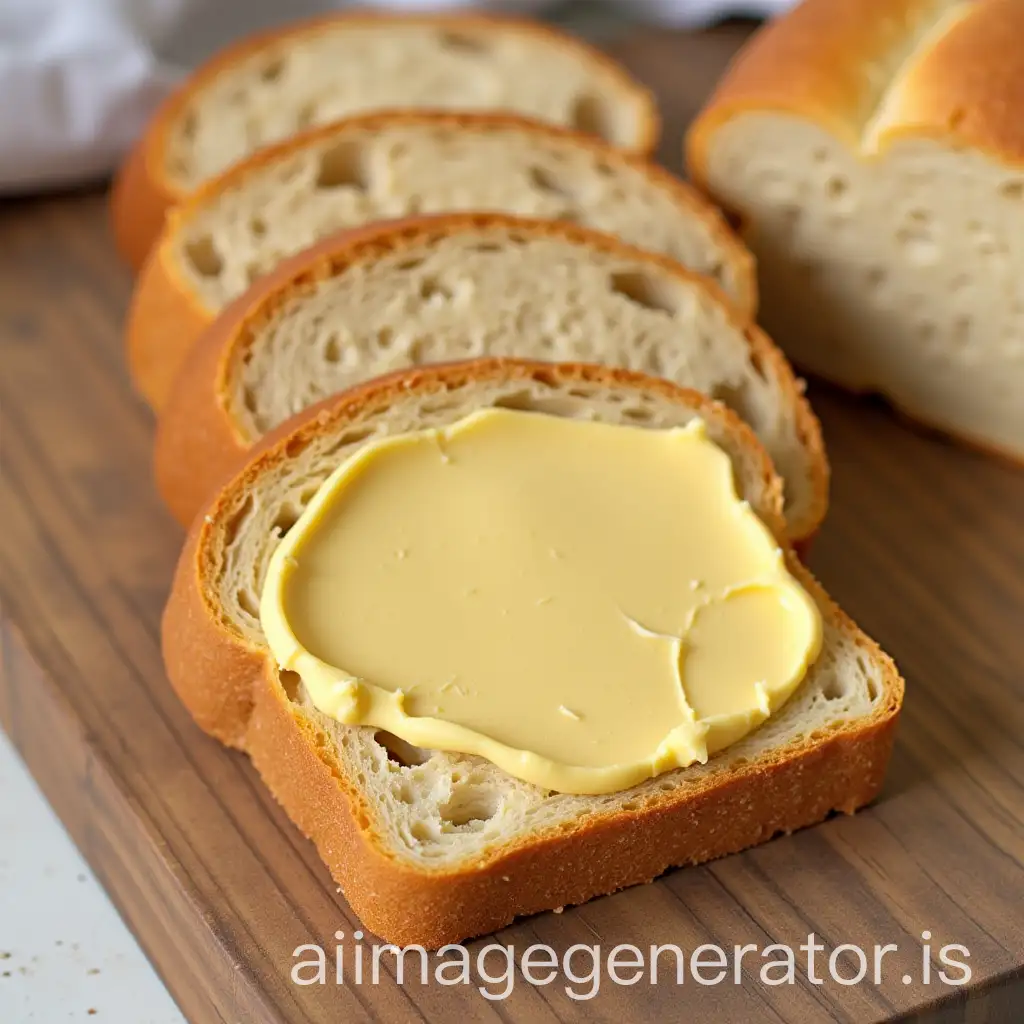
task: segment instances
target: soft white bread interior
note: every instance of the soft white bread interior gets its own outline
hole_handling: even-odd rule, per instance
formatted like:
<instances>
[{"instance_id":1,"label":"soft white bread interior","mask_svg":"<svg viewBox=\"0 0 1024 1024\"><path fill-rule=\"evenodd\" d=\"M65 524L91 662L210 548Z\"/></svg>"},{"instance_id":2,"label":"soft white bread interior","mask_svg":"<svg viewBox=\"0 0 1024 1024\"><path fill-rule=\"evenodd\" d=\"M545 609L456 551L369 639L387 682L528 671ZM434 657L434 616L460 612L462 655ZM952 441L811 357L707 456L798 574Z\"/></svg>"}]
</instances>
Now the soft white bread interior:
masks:
<instances>
[{"instance_id":1,"label":"soft white bread interior","mask_svg":"<svg viewBox=\"0 0 1024 1024\"><path fill-rule=\"evenodd\" d=\"M767 30L739 60L690 136L690 170L714 198L736 215L758 262L762 322L799 366L857 391L879 392L914 417L985 447L1024 457L1024 132L1019 112L1024 101L1024 5L1017 0L964 3L915 0L811 0Z\"/></svg>"},{"instance_id":2,"label":"soft white bread interior","mask_svg":"<svg viewBox=\"0 0 1024 1024\"><path fill-rule=\"evenodd\" d=\"M208 310L218 310L284 259L339 229L383 220L454 211L498 211L585 224L653 251L666 253L697 272L712 277L744 312L752 312L756 301L752 260L715 210L687 186L659 168L572 133L510 117L417 114L412 112L345 121L291 141L216 181L171 217L160 244L162 256Z\"/></svg>"},{"instance_id":3,"label":"soft white bread interior","mask_svg":"<svg viewBox=\"0 0 1024 1024\"><path fill-rule=\"evenodd\" d=\"M212 459L207 417L197 414L214 402L231 435L247 447L298 411L359 382L410 365L491 356L602 363L654 374L724 401L753 427L785 481L786 513L793 539L806 539L818 529L827 505L828 468L818 424L785 358L758 329L741 320L716 289L672 262L579 227L497 216L463 215L376 229L351 245L309 252L290 274L247 301L245 316L233 330L223 321L210 331L219 351L200 354L181 378L161 423L157 454L167 479L181 477L180 466L199 466ZM162 487L175 507L177 483Z\"/></svg>"},{"instance_id":4,"label":"soft white bread interior","mask_svg":"<svg viewBox=\"0 0 1024 1024\"><path fill-rule=\"evenodd\" d=\"M599 797L562 796L516 780L481 758L412 748L370 728L344 726L320 714L308 701L299 678L289 674L282 682L293 715L338 779L357 790L370 818L364 828L390 859L422 871L465 872L505 853L568 832L601 828L609 820L710 793L752 773L765 779L789 760L838 736L847 737L851 756L858 738L896 715L903 687L891 661L844 617L794 557L790 567L820 605L825 623L822 654L788 703L757 731L703 764L672 771L626 791ZM434 368L358 389L346 412L338 414L346 399L335 397L300 427L284 431L216 499L192 530L199 546L179 571L179 585L197 565L208 615L223 633L251 652L267 651L258 616L261 589L271 552L328 475L359 447L381 437L452 423L475 409L496 406L654 429L680 426L701 414L712 438L732 457L738 491L780 538L783 527L778 481L750 432L723 407L662 382L600 368L484 363ZM193 709L204 704L203 687L220 688L223 676L208 650L177 655L179 631L194 636L197 621L186 604L165 619L164 643L173 682ZM196 714L209 731L247 748L246 725L225 709L231 702L208 699L214 710ZM764 807L764 820L741 845L769 837L775 807ZM876 750L858 769L879 783L883 768ZM700 837L697 848L722 852L714 835ZM847 811L864 799L863 795L842 800ZM842 782L860 793L862 778ZM281 780L256 757L262 772ZM799 803L804 795L795 791L785 797ZM255 741L263 744L268 736L261 730Z\"/></svg>"},{"instance_id":5,"label":"soft white bread interior","mask_svg":"<svg viewBox=\"0 0 1024 1024\"><path fill-rule=\"evenodd\" d=\"M261 147L309 127L364 111L413 107L468 110L507 110L598 135L621 147L642 150L651 145L657 121L649 95L617 66L580 43L540 27L514 21L465 18L413 18L342 16L296 26L245 44L215 61L188 89L187 101L167 128L163 170L178 187L189 190Z\"/></svg>"}]
</instances>

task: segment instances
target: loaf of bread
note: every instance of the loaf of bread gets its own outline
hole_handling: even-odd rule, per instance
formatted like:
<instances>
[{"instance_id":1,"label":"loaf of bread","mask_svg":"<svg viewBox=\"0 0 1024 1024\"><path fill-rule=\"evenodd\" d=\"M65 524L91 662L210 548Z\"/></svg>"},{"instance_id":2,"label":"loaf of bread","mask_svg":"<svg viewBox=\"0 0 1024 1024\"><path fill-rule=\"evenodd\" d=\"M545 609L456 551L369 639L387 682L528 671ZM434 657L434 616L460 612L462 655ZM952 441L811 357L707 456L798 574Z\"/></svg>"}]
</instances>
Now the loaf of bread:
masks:
<instances>
[{"instance_id":1,"label":"loaf of bread","mask_svg":"<svg viewBox=\"0 0 1024 1024\"><path fill-rule=\"evenodd\" d=\"M224 50L199 69L163 106L125 163L114 191L114 230L119 249L134 267L139 267L160 229L165 211L207 180L266 145L308 128L355 114L390 109L507 110L602 137L615 146L648 153L658 140L658 111L649 92L612 61L580 41L534 22L467 15L398 15L350 13L306 21L248 38Z\"/></svg>"},{"instance_id":2,"label":"loaf of bread","mask_svg":"<svg viewBox=\"0 0 1024 1024\"><path fill-rule=\"evenodd\" d=\"M752 260L713 207L668 173L576 133L500 115L388 114L333 124L265 151L206 186L172 213L137 286L128 325L129 360L137 387L158 410L190 345L221 308L284 258L345 227L419 214L463 210L493 210L584 223L650 249L665 252L719 282L745 313L755 306Z\"/></svg>"},{"instance_id":3,"label":"loaf of bread","mask_svg":"<svg viewBox=\"0 0 1024 1024\"><path fill-rule=\"evenodd\" d=\"M785 479L787 515L793 539L804 540L815 532L827 506L828 472L819 427L785 359L762 332L742 321L713 287L668 259L631 248L608 236L568 223L524 220L496 214L463 214L369 227L326 240L277 269L221 315L190 356L159 422L155 468L159 489L177 518L187 525L210 491L261 436L307 406L370 377L411 365L491 355L596 362L643 370L699 390L727 403L753 426Z\"/></svg>"},{"instance_id":4,"label":"loaf of bread","mask_svg":"<svg viewBox=\"0 0 1024 1024\"><path fill-rule=\"evenodd\" d=\"M736 216L759 262L763 324L801 366L856 391L881 393L908 415L976 445L1024 459L1024 4L1017 0L809 0L759 33L732 67L688 136L688 162L694 180Z\"/></svg>"},{"instance_id":5,"label":"loaf of bread","mask_svg":"<svg viewBox=\"0 0 1024 1024\"><path fill-rule=\"evenodd\" d=\"M516 917L583 901L657 876L668 868L719 857L819 821L832 811L852 812L875 796L882 782L904 687L894 665L834 604L785 546L780 483L754 435L730 410L694 392L640 374L592 366L485 360L407 371L373 381L312 408L260 443L246 466L216 494L193 524L163 619L163 650L170 681L199 724L214 737L246 752L291 819L311 838L363 924L388 941L433 947L504 927ZM370 728L341 725L314 709L298 676L276 670L257 617L263 579L272 551L329 474L363 444L385 436L452 423L479 408L504 407L653 428L681 427L698 415L733 462L737 489L783 546L789 570L817 602L824 622L823 650L789 701L761 727L701 765L674 770L622 792L599 797L560 795L517 780L479 757L412 748Z\"/></svg>"}]
</instances>

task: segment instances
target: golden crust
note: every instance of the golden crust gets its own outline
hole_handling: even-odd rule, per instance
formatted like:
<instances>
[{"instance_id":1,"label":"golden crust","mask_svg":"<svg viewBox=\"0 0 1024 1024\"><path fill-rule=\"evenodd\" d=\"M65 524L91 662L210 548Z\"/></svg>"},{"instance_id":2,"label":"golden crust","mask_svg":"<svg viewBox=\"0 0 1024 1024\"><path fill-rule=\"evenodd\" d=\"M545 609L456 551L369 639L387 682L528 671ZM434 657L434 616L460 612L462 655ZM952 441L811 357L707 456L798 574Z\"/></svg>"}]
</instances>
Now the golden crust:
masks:
<instances>
[{"instance_id":1,"label":"golden crust","mask_svg":"<svg viewBox=\"0 0 1024 1024\"><path fill-rule=\"evenodd\" d=\"M692 179L707 191L707 164L714 132L729 120L747 113L776 112L809 119L858 152L868 123L902 69L900 58L915 61L877 143L883 146L901 137L929 137L981 150L999 162L1016 165L1024 163L1024 124L1018 114L1024 103L1024 6L1017 0L978 0L925 52L907 53L907 41L936 26L953 4L940 5L934 0L807 0L757 33L738 55L686 137L686 160ZM886 78L866 73L881 62L891 65Z\"/></svg>"},{"instance_id":2,"label":"golden crust","mask_svg":"<svg viewBox=\"0 0 1024 1024\"><path fill-rule=\"evenodd\" d=\"M884 145L905 137L925 136L979 150L1001 164L1024 166L1024 121L1020 113L1024 106L1024 5L1018 0L983 0L966 8L964 16L928 49L909 76L891 124L879 140Z\"/></svg>"},{"instance_id":3,"label":"golden crust","mask_svg":"<svg viewBox=\"0 0 1024 1024\"><path fill-rule=\"evenodd\" d=\"M155 454L155 468L159 491L177 519L187 525L213 486L222 480L248 448L228 410L229 374L261 325L295 295L311 288L314 283L340 274L353 265L370 263L395 251L466 231L492 227L524 232L533 237L555 237L645 262L712 290L724 305L729 302L712 284L666 257L643 252L611 237L565 222L527 220L500 214L451 214L368 226L334 235L283 263L227 309L205 333L186 362L161 415ZM798 541L815 532L827 509L829 472L819 425L782 353L757 326L742 324L738 314L733 322L745 335L757 365L770 368L773 378L780 382L787 404L794 409L799 436L811 459L813 500L806 522L794 525Z\"/></svg>"},{"instance_id":4,"label":"golden crust","mask_svg":"<svg viewBox=\"0 0 1024 1024\"><path fill-rule=\"evenodd\" d=\"M200 187L166 216L159 239L136 286L135 302L140 312L129 320L129 349L133 380L152 407L159 412L166 401L178 370L204 327L213 322L216 312L207 308L182 275L175 250L175 239L183 226L217 196L240 188L251 174L308 146L317 146L325 139L351 131L375 131L394 126L419 125L462 128L474 132L522 131L543 139L556 139L593 152L606 161L639 170L658 187L669 191L676 203L705 225L718 247L725 252L737 278L739 294L733 303L752 319L757 307L756 275L752 256L730 229L721 214L687 184L647 159L627 154L580 132L535 122L514 114L459 114L431 111L391 111L348 119L312 129L265 148ZM151 313L149 290L158 294L158 315L180 321L179 327L172 331Z\"/></svg>"},{"instance_id":5,"label":"golden crust","mask_svg":"<svg viewBox=\"0 0 1024 1024\"><path fill-rule=\"evenodd\" d=\"M134 289L126 318L125 337L126 354L130 377L137 390L156 412L162 405L191 342L209 326L215 316L186 287L176 272L166 266L159 251L153 250L147 259Z\"/></svg>"},{"instance_id":6,"label":"golden crust","mask_svg":"<svg viewBox=\"0 0 1024 1024\"><path fill-rule=\"evenodd\" d=\"M767 498L764 519L782 543L781 486L749 428L725 407L693 392L640 374L594 366L491 359L404 371L360 386L306 411L260 442L246 467L216 495L192 526L163 619L163 651L171 683L203 729L248 753L268 786L297 826L311 839L361 921L388 941L434 947L501 928L515 917L575 903L651 879L671 867L713 859L822 820L832 810L851 812L873 799L881 786L903 694L903 683L892 661L843 614L791 554L788 563L833 625L853 641L884 674L884 692L873 714L731 770L725 778L707 777L691 788L656 793L632 809L595 814L568 830L528 836L454 868L430 869L396 857L384 845L373 807L333 755L328 737L284 693L269 655L243 640L215 609L214 584L235 498L256 487L264 469L290 457L313 437L328 433L410 391L427 391L494 379L610 382L659 392L724 425L752 454L759 454Z\"/></svg>"},{"instance_id":7,"label":"golden crust","mask_svg":"<svg viewBox=\"0 0 1024 1024\"><path fill-rule=\"evenodd\" d=\"M112 230L117 251L128 265L135 271L142 267L153 242L159 235L163 227L165 212L176 200L176 195L158 182L148 165L148 149L140 143L131 150L116 176L111 189L110 208Z\"/></svg>"},{"instance_id":8,"label":"golden crust","mask_svg":"<svg viewBox=\"0 0 1024 1024\"><path fill-rule=\"evenodd\" d=\"M614 60L580 40L541 23L493 14L389 14L385 12L347 12L298 21L286 27L256 33L220 51L197 70L161 106L128 157L115 189L113 211L114 231L120 252L133 268L139 269L158 235L166 211L184 199L189 191L166 173L165 162L166 140L174 123L196 95L221 72L267 48L279 46L287 40L322 31L342 23L356 27L399 20L404 24L436 24L458 31L487 30L504 33L513 32L530 35L580 54L610 77L616 87L631 95L642 106L641 135L632 151L643 154L652 153L660 139L660 116L653 95Z\"/></svg>"}]
</instances>

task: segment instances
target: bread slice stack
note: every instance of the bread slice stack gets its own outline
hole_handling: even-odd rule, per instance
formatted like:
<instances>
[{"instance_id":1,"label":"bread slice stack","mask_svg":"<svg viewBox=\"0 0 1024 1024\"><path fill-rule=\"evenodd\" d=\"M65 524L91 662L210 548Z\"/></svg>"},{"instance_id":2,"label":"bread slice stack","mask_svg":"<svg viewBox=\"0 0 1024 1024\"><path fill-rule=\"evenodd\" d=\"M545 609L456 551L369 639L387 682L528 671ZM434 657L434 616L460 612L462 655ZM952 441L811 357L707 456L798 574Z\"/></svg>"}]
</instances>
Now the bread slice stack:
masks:
<instances>
[{"instance_id":1,"label":"bread slice stack","mask_svg":"<svg viewBox=\"0 0 1024 1024\"><path fill-rule=\"evenodd\" d=\"M118 247L133 266L139 267L160 229L165 212L205 182L260 149L314 126L370 111L414 108L509 111L597 136L629 151L649 152L657 142L660 122L652 95L618 65L576 39L536 23L492 16L453 15L391 16L381 13L345 13L303 22L249 38L222 51L202 67L162 107L126 162L114 192L114 230Z\"/></svg>"},{"instance_id":2,"label":"bread slice stack","mask_svg":"<svg viewBox=\"0 0 1024 1024\"><path fill-rule=\"evenodd\" d=\"M494 214L461 214L383 225L333 237L298 256L261 281L212 325L186 366L160 421L155 470L160 491L177 518L187 524L211 489L265 433L331 393L395 369L427 363L484 356L520 356L563 361L603 363L651 372L718 398L748 420L767 447L785 481L786 511L793 540L806 541L817 531L827 504L828 472L819 427L785 359L761 331L747 322L714 287L674 262L571 223L529 220Z\"/></svg>"},{"instance_id":3,"label":"bread slice stack","mask_svg":"<svg viewBox=\"0 0 1024 1024\"><path fill-rule=\"evenodd\" d=\"M114 191L115 234L122 250L141 271L127 326L127 353L134 382L160 416L155 458L159 489L178 520L192 523L161 626L164 660L173 686L202 729L248 755L296 825L311 838L363 924L388 941L436 947L494 930L522 915L575 903L654 877L671 867L719 857L865 804L880 791L904 686L891 660L836 607L797 558L826 515L829 472L819 426L785 357L752 322L758 305L753 260L714 206L644 157L657 140L658 117L647 91L606 58L545 28L493 18L341 15L256 37L217 56L167 103L126 163ZM415 748L376 729L343 725L314 708L299 676L274 664L258 612L269 559L333 470L374 440L451 423L489 407L654 429L680 428L698 417L732 464L736 489L774 538L787 567L821 610L823 647L790 699L758 729L709 759L610 795L587 797L542 791L479 757Z\"/></svg>"},{"instance_id":4,"label":"bread slice stack","mask_svg":"<svg viewBox=\"0 0 1024 1024\"><path fill-rule=\"evenodd\" d=\"M878 392L913 417L977 446L1024 460L1024 122L1024 3L1017 1L808 0L752 39L690 131L687 148L691 174L709 194L735 214L759 260L764 325L803 368L858 392Z\"/></svg>"},{"instance_id":5,"label":"bread slice stack","mask_svg":"<svg viewBox=\"0 0 1024 1024\"><path fill-rule=\"evenodd\" d=\"M570 905L655 877L670 867L716 858L821 820L833 810L851 812L875 797L881 784L902 696L902 682L892 663L836 606L787 548L780 482L755 436L732 411L692 391L638 373L583 365L486 360L404 371L355 388L311 408L259 443L246 466L212 495L191 528L163 621L163 651L172 684L199 724L218 739L247 753L292 820L310 837L362 923L387 941L433 948L503 927L519 915ZM698 415L733 462L738 490L782 545L789 569L818 605L824 622L823 651L789 701L760 728L702 764L674 770L624 791L600 797L562 795L516 780L482 758L412 748L370 728L342 725L316 711L294 674L278 672L264 640L257 611L269 555L328 475L346 458L374 439L447 424L489 406L654 428L681 427Z\"/></svg>"},{"instance_id":6,"label":"bread slice stack","mask_svg":"<svg viewBox=\"0 0 1024 1024\"><path fill-rule=\"evenodd\" d=\"M201 330L229 303L282 260L337 230L376 221L460 210L488 210L581 223L670 256L719 283L746 314L756 305L752 262L716 210L678 179L653 165L574 132L503 115L389 113L340 122L296 137L262 152L209 183L172 212L137 285L128 326L129 360L137 387L158 411L185 357Z\"/></svg>"}]
</instances>

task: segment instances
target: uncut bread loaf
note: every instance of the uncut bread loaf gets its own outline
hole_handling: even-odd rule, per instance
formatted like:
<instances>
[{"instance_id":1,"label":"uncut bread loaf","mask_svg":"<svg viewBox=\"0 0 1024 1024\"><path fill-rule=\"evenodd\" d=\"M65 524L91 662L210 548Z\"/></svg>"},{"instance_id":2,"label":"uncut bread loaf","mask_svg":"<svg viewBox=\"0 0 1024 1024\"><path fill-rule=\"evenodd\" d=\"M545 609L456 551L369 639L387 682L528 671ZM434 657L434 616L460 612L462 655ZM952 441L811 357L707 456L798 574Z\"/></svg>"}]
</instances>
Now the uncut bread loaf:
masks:
<instances>
[{"instance_id":1,"label":"uncut bread loaf","mask_svg":"<svg viewBox=\"0 0 1024 1024\"><path fill-rule=\"evenodd\" d=\"M784 357L759 330L740 319L715 288L668 259L631 248L610 237L571 224L523 220L502 215L463 214L378 226L324 241L258 283L215 322L193 352L159 421L155 464L159 489L178 520L187 524L212 489L261 436L298 411L359 381L411 365L483 356L515 356L619 365L663 376L723 400L754 426L786 482L786 513L794 539L804 540L814 533L827 508L828 472L819 426Z\"/></svg>"},{"instance_id":2,"label":"uncut bread loaf","mask_svg":"<svg viewBox=\"0 0 1024 1024\"><path fill-rule=\"evenodd\" d=\"M758 257L763 323L800 366L856 391L880 393L912 417L978 446L1024 460L1024 119L1024 4L1017 0L809 0L758 34L730 70L688 137L688 160L693 179L740 220L744 236Z\"/></svg>"},{"instance_id":3,"label":"uncut bread loaf","mask_svg":"<svg viewBox=\"0 0 1024 1024\"><path fill-rule=\"evenodd\" d=\"M717 281L746 314L755 306L753 262L715 209L686 185L662 169L577 133L504 115L469 115L390 113L329 125L264 151L204 187L171 214L137 286L127 326L128 360L138 389L157 410L162 405L184 357L202 329L232 300L286 257L343 228L415 215L457 211L494 211L577 222L618 236L646 249L663 252Z\"/></svg>"},{"instance_id":4,"label":"uncut bread loaf","mask_svg":"<svg viewBox=\"0 0 1024 1024\"><path fill-rule=\"evenodd\" d=\"M164 104L126 161L116 183L113 199L114 232L119 249L134 267L139 267L160 229L165 212L206 181L265 146L311 127L352 115L387 109L507 110L604 138L610 144L638 152L650 152L658 140L659 120L653 97L619 65L579 40L538 23L492 16L344 13L298 23L247 38L221 51L192 75Z\"/></svg>"},{"instance_id":5,"label":"uncut bread loaf","mask_svg":"<svg viewBox=\"0 0 1024 1024\"><path fill-rule=\"evenodd\" d=\"M893 662L838 609L785 545L780 483L750 429L723 405L670 383L631 372L594 366L483 360L401 372L366 384L310 409L262 441L246 466L211 499L190 531L162 622L163 652L170 681L200 726L225 743L245 751L293 821L311 839L364 925L388 941L434 947L498 929L521 915L577 903L655 877L670 867L716 858L819 821L833 811L851 812L872 799L881 786L904 688ZM785 552L788 568L817 602L823 618L823 651L789 701L761 727L703 764L674 770L624 791L598 797L561 795L518 781L482 758L414 748L372 728L341 725L313 708L297 675L278 671L267 649L257 613L263 580L273 550L332 470L372 439L455 422L475 409L502 407L653 428L680 427L699 415L711 437L732 458L737 490L772 531Z\"/></svg>"}]
</instances>

